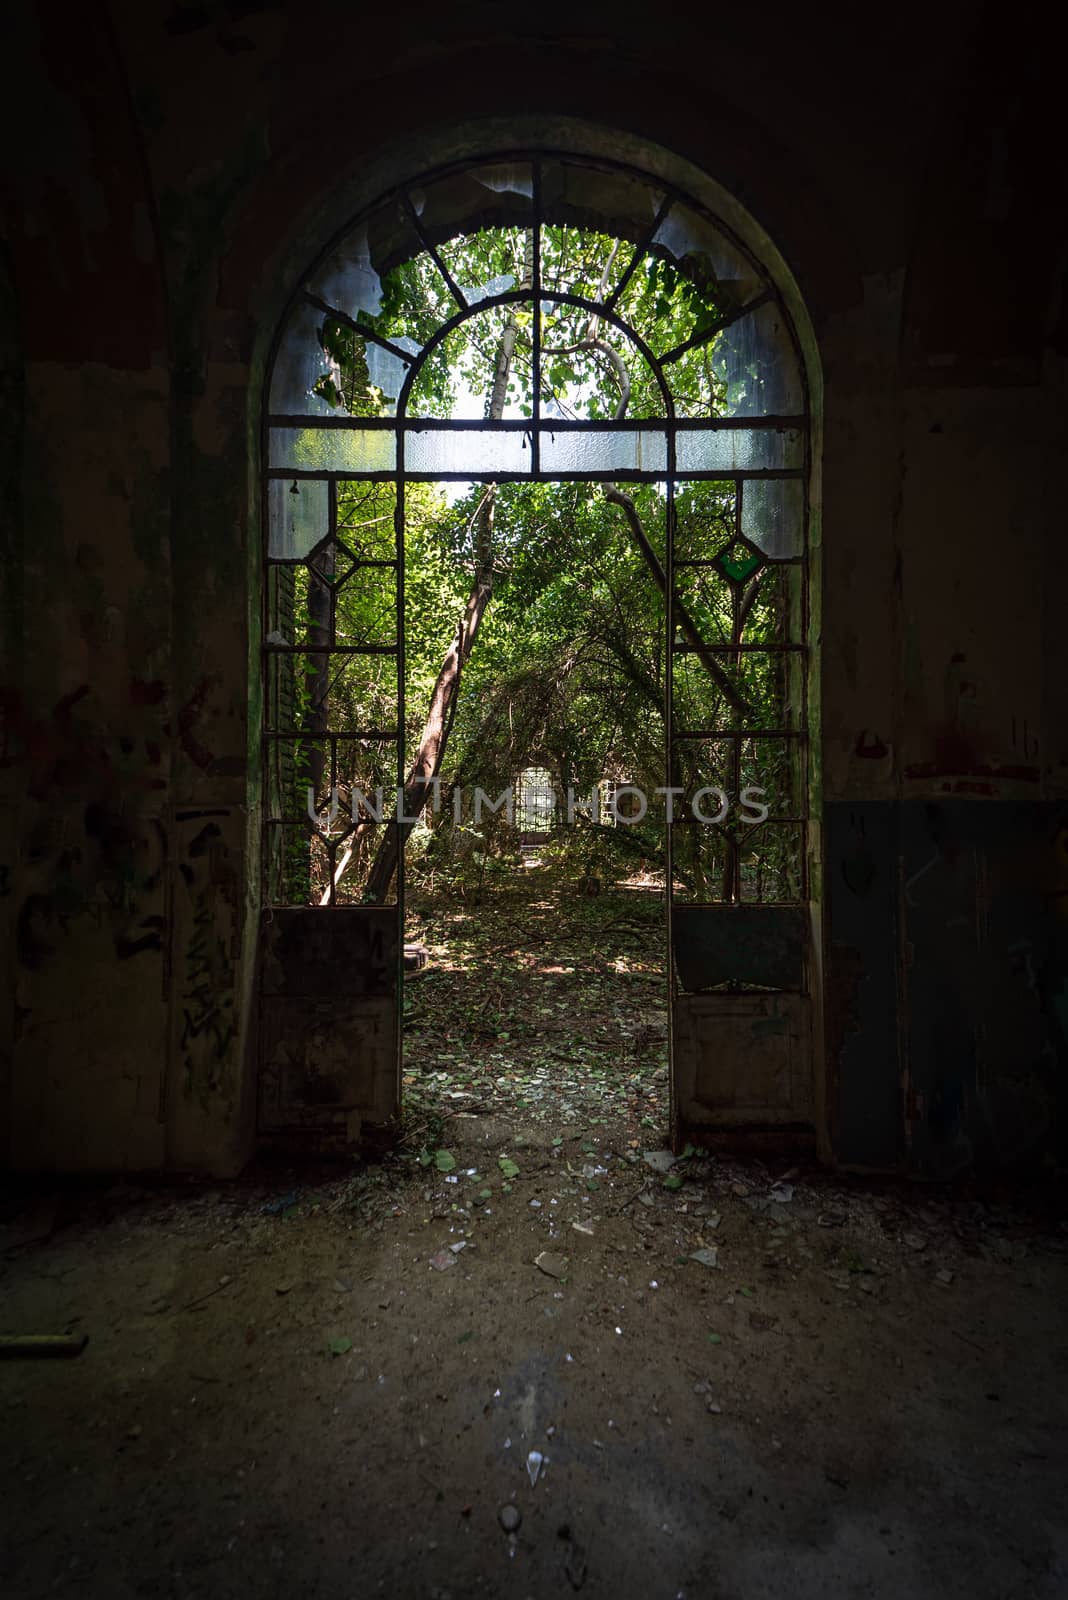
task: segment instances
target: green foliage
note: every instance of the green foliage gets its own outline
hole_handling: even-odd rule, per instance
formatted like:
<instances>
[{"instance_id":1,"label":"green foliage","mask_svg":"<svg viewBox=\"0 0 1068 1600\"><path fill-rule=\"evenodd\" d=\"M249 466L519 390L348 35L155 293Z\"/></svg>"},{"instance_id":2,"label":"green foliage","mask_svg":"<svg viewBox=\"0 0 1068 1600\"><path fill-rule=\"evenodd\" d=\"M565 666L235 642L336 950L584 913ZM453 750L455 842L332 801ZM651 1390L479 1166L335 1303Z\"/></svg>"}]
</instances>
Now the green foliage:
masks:
<instances>
[{"instance_id":1,"label":"green foliage","mask_svg":"<svg viewBox=\"0 0 1068 1600\"><path fill-rule=\"evenodd\" d=\"M487 540L486 486L406 483L402 529L393 484L350 481L338 484L338 536L294 569L288 639L304 648L286 667L293 725L303 731L285 780L298 818L309 783L322 811L336 782L346 811L355 793L390 795L397 781L394 747L387 739L341 742L332 754L325 733L391 728L403 695L407 749L415 749L439 673L478 573L491 579L493 595L450 713L443 799L456 784L497 794L529 765L546 768L560 794L612 778L651 791L666 782L664 707L666 666L665 603L621 509L594 483L500 483L492 492L492 537ZM678 416L724 416L763 381L755 360L740 368L716 331L738 308L703 256L675 257L659 244L631 269L632 243L570 226L547 225L541 235L542 288L574 298L533 304L521 297L532 254L529 235L518 227L485 228L439 245L441 260L470 303L490 300L436 342L408 398L413 417L486 417L495 373L508 350L505 418L532 415L534 316L540 317L542 415L591 420L664 417L666 399L638 343L598 307L622 285L614 313L658 356L709 334L669 365ZM737 536L733 483L680 484L676 499L677 602L711 644L783 643L800 624L800 570L773 566ZM427 251L383 273L378 314L358 313L358 330L336 319L325 319L320 336L326 366L315 392L352 416L375 417L395 411L406 367L377 340L412 352L435 339L458 305ZM500 816L455 824L446 810L413 838L408 864L416 873L443 874L474 890L516 847ZM580 820L556 852L578 871L625 870L636 854L662 856L659 829L597 829ZM675 657L675 709L680 725L716 731L737 724L737 713L714 678L693 655ZM754 653L728 660L729 671L766 728L784 723L796 687L777 659ZM679 848L678 873L698 894L715 893L722 878L722 836L706 829ZM793 751L771 742L746 754L742 782L777 783L795 811L801 807ZM733 792L739 773L721 774L722 753L712 739L678 750L671 782L684 786L721 781ZM661 485L646 483L630 491L642 527L659 561L665 562L668 510ZM290 881L307 875L313 900L329 879L325 855L308 871L308 830L290 837ZM381 836L373 829L350 841L357 885ZM400 550L404 551L403 684L397 674L397 565ZM781 886L793 869L771 848L758 869ZM321 647L332 644L379 648L379 655L327 656Z\"/></svg>"}]
</instances>

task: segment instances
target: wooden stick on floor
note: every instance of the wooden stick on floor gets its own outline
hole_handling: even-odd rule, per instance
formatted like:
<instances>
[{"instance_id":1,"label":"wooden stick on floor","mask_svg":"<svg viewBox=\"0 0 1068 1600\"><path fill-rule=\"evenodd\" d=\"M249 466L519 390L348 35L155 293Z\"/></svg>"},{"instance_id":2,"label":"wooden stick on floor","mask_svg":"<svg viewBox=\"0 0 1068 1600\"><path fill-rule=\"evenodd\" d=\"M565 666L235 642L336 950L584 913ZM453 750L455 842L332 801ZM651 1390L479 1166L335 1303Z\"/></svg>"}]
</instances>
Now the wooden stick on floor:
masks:
<instances>
[{"instance_id":1,"label":"wooden stick on floor","mask_svg":"<svg viewBox=\"0 0 1068 1600\"><path fill-rule=\"evenodd\" d=\"M66 1335L42 1334L14 1335L0 1335L0 1359L73 1357L81 1354L88 1341L88 1334Z\"/></svg>"}]
</instances>

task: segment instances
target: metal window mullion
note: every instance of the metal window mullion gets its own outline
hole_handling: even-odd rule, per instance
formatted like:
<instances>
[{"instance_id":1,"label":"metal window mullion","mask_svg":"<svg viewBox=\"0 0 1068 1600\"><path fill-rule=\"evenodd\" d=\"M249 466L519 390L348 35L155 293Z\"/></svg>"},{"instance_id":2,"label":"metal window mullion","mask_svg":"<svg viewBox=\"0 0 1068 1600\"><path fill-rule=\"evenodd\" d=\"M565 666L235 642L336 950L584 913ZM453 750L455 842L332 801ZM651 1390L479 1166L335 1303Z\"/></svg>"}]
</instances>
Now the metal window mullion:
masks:
<instances>
[{"instance_id":1,"label":"metal window mullion","mask_svg":"<svg viewBox=\"0 0 1068 1600\"><path fill-rule=\"evenodd\" d=\"M323 731L323 736L329 736L340 742L346 742L372 744L381 743L395 744L397 737L397 729L370 728L357 730L329 729ZM298 730L286 729L266 728L263 735L271 741L300 743L315 736Z\"/></svg>"},{"instance_id":2,"label":"metal window mullion","mask_svg":"<svg viewBox=\"0 0 1068 1600\"><path fill-rule=\"evenodd\" d=\"M396 761L398 802L395 806L392 825L396 832L396 951L394 1016L396 1031L396 1100L399 1108L402 1100L404 1032L403 1021L405 897L405 851L402 825L406 748L405 560L406 526L404 432L399 430L397 438L395 510L395 555L397 563L397 579L395 587L395 637L397 668L397 732Z\"/></svg>"},{"instance_id":3,"label":"metal window mullion","mask_svg":"<svg viewBox=\"0 0 1068 1600\"><path fill-rule=\"evenodd\" d=\"M490 297L466 312L458 312L437 328L415 356L404 357L410 364L397 399L397 420L406 421L408 401L414 383L426 361L453 330L469 317L500 306L520 305L528 299L528 291L518 289ZM555 304L566 304L588 312L610 323L627 337L657 377L667 416L671 418L674 414L673 400L657 357L637 331L625 323L605 304L590 301L584 297L564 294L542 288L541 296Z\"/></svg>"},{"instance_id":4,"label":"metal window mullion","mask_svg":"<svg viewBox=\"0 0 1068 1600\"><path fill-rule=\"evenodd\" d=\"M674 645L674 653L679 655L705 653L716 655L751 654L764 654L770 656L806 656L808 647L801 643L781 643L771 644L761 641L753 643L730 644L714 643L703 643L699 646L685 642Z\"/></svg>"},{"instance_id":5,"label":"metal window mullion","mask_svg":"<svg viewBox=\"0 0 1068 1600\"><path fill-rule=\"evenodd\" d=\"M431 241L423 226L418 213L411 199L409 191L405 189L402 193L402 202L415 231L421 242L447 286L450 293L460 309L466 311L469 307L469 303L446 266L438 251Z\"/></svg>"},{"instance_id":6,"label":"metal window mullion","mask_svg":"<svg viewBox=\"0 0 1068 1600\"><path fill-rule=\"evenodd\" d=\"M670 350L660 360L666 365L672 363L692 349L699 348L711 342L723 331L776 298L772 290L766 290L728 316L717 322L714 327L693 335Z\"/></svg>"},{"instance_id":7,"label":"metal window mullion","mask_svg":"<svg viewBox=\"0 0 1068 1600\"><path fill-rule=\"evenodd\" d=\"M675 578L674 574L676 462L676 440L674 428L669 428L667 436L667 465L665 547L666 568L665 623L666 643L664 672L665 684L665 768L667 785L674 785L676 774L674 739L673 645L675 629ZM665 926L668 979L668 1043L669 1061L674 1059L674 1002L676 987L673 922L674 892L674 823L665 817ZM673 1137L677 1112L674 1073L669 1072L669 1131ZM650 239L661 221L659 214Z\"/></svg>"},{"instance_id":8,"label":"metal window mullion","mask_svg":"<svg viewBox=\"0 0 1068 1600\"><path fill-rule=\"evenodd\" d=\"M667 646L664 667L666 704L665 729L665 751L666 783L670 786L675 784L676 774L674 743L673 643L675 623L675 586L674 571L676 467L676 435L673 427L668 429L665 544L666 574L665 624ZM668 821L665 814L665 930L668 984L667 1033L669 1068L675 1059L675 1012L676 978L674 948L674 821ZM677 1134L679 1108L674 1069L668 1071L668 1103L669 1137L673 1142Z\"/></svg>"},{"instance_id":9,"label":"metal window mullion","mask_svg":"<svg viewBox=\"0 0 1068 1600\"><path fill-rule=\"evenodd\" d=\"M273 644L267 647L264 653L267 657L282 657L288 655L321 655L327 652L337 656L352 656L367 655L392 656L397 654L396 647L391 645L347 645L321 646L305 643L292 645L281 645Z\"/></svg>"},{"instance_id":10,"label":"metal window mullion","mask_svg":"<svg viewBox=\"0 0 1068 1600\"><path fill-rule=\"evenodd\" d=\"M273 608L278 609L278 582L272 579L273 564L270 553L270 491L268 479L264 476L261 488L261 628L260 673L261 705L266 713L261 715L261 739L265 724L278 717L279 687L276 674L272 690L271 673L262 645L271 631ZM265 814L276 804L280 805L282 774L280 768L281 752L267 740L261 753ZM261 835L260 862L260 887L265 899L270 903L282 891L281 884L273 881L278 869L272 867L271 851L273 847L268 830L264 829ZM270 433L269 418L260 422L260 456L261 470L270 460Z\"/></svg>"},{"instance_id":11,"label":"metal window mullion","mask_svg":"<svg viewBox=\"0 0 1068 1600\"><path fill-rule=\"evenodd\" d=\"M378 345L410 367L417 357L412 353L404 350L383 336L361 325L341 309L331 305L323 299L307 290L303 290L304 299L327 317L338 322L365 340Z\"/></svg>"},{"instance_id":12,"label":"metal window mullion","mask_svg":"<svg viewBox=\"0 0 1068 1600\"><path fill-rule=\"evenodd\" d=\"M703 742L725 741L735 738L757 740L775 738L787 740L804 741L807 736L805 730L782 727L774 727L767 729L751 729L741 728L676 730L673 737L677 743L705 741Z\"/></svg>"},{"instance_id":13,"label":"metal window mullion","mask_svg":"<svg viewBox=\"0 0 1068 1600\"><path fill-rule=\"evenodd\" d=\"M337 905L336 890L336 860L337 844L342 841L333 841L324 835L324 842L327 854L328 884L328 906L333 907ZM331 799L337 788L337 739L328 735L330 750L330 786L327 796L327 814L329 819Z\"/></svg>"},{"instance_id":14,"label":"metal window mullion","mask_svg":"<svg viewBox=\"0 0 1068 1600\"><path fill-rule=\"evenodd\" d=\"M329 601L328 636L327 642L328 650L332 657L337 639L337 607L339 588L337 584L337 506L338 502L337 481L328 484L328 524L331 534L320 554L321 561L329 548L331 554L329 563L330 575L328 583ZM328 659L326 669L327 684L325 694L329 696L332 685L331 681L332 661ZM320 581L327 582L324 572L320 577ZM323 708L329 721L329 713L325 704ZM331 753L336 756L336 750Z\"/></svg>"},{"instance_id":15,"label":"metal window mullion","mask_svg":"<svg viewBox=\"0 0 1068 1600\"><path fill-rule=\"evenodd\" d=\"M540 426L541 344L540 307L541 303L541 243L542 199L541 188L542 170L540 160L532 163L533 213L532 290L532 428L530 435L531 453L531 471L534 476L540 473Z\"/></svg>"},{"instance_id":16,"label":"metal window mullion","mask_svg":"<svg viewBox=\"0 0 1068 1600\"><path fill-rule=\"evenodd\" d=\"M665 193L647 233L638 243L618 283L605 303L606 310L613 310L618 301L628 286L641 260L646 254L661 228L675 202L675 196L670 191Z\"/></svg>"},{"instance_id":17,"label":"metal window mullion","mask_svg":"<svg viewBox=\"0 0 1068 1600\"><path fill-rule=\"evenodd\" d=\"M271 415L270 422L275 429L356 432L530 431L532 418L443 417L427 415L362 417L296 413ZM803 431L807 422L802 413L768 413L749 417L677 417L670 420L679 433ZM543 432L591 434L639 431L663 431L669 420L667 415L659 417L550 418L539 423ZM333 471L334 476L357 476L341 469L305 469L305 475L325 478ZM285 480L294 476L295 469L284 467L267 468L268 475ZM797 477L804 477L805 463L795 468L779 469ZM396 468L377 469L384 480L393 480ZM655 373L658 359L650 352L646 360ZM753 469L754 476L771 469ZM552 298L551 291L543 290L543 297Z\"/></svg>"},{"instance_id":18,"label":"metal window mullion","mask_svg":"<svg viewBox=\"0 0 1068 1600\"><path fill-rule=\"evenodd\" d=\"M742 897L740 852L737 839L731 836L730 842L731 850L731 884L734 903L740 903ZM732 770L731 774L732 794L736 799L740 796L741 784L741 758L742 738L737 736L731 740Z\"/></svg>"},{"instance_id":19,"label":"metal window mullion","mask_svg":"<svg viewBox=\"0 0 1068 1600\"><path fill-rule=\"evenodd\" d=\"M676 570L707 569L711 568L721 572L717 558L703 559L677 559L675 563ZM805 559L801 556L791 556L789 557L764 557L763 570L803 566ZM752 576L756 576L755 571Z\"/></svg>"}]
</instances>

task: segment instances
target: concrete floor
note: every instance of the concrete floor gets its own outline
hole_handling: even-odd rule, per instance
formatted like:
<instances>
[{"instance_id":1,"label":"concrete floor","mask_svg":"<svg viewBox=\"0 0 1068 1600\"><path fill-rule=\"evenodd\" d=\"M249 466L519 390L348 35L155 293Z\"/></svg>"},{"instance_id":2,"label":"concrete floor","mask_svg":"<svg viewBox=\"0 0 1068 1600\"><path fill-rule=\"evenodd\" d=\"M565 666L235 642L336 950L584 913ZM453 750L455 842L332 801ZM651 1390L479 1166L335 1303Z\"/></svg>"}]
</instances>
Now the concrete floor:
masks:
<instances>
[{"instance_id":1,"label":"concrete floor","mask_svg":"<svg viewBox=\"0 0 1068 1600\"><path fill-rule=\"evenodd\" d=\"M0 1579L11 1600L56 1594L109 1597L452 1596L822 1597L826 1595L1054 1600L1068 1592L1068 1357L1065 1231L1016 1209L800 1172L776 1188L783 1167L691 1158L660 1174L612 1128L581 1137L548 1123L522 1131L495 1116L461 1116L450 1127L453 1173L389 1163L372 1171L258 1175L230 1187L10 1195L0 1236L5 1331L87 1331L90 1343L77 1360L0 1363L4 1524ZM534 1264L545 1249L568 1258L559 1279ZM526 1463L531 1449L547 1458L533 1487ZM714 1248L718 1266L691 1259ZM521 1169L507 1180L502 1153Z\"/></svg>"}]
</instances>

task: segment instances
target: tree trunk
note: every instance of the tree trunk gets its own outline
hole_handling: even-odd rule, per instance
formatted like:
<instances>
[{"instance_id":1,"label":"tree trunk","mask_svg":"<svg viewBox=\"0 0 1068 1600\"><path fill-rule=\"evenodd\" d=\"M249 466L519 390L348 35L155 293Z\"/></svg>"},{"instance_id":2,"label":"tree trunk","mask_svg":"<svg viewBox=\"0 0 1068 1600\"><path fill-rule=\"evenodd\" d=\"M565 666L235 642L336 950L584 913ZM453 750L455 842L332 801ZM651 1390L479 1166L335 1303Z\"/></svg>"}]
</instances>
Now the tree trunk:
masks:
<instances>
[{"instance_id":1,"label":"tree trunk","mask_svg":"<svg viewBox=\"0 0 1068 1600\"><path fill-rule=\"evenodd\" d=\"M495 484L489 484L477 513L476 576L462 615L438 675L417 750L403 790L403 819L389 826L379 846L366 884L365 899L375 904L384 900L396 871L400 848L423 810L444 759L463 667L470 655L493 588ZM503 416L519 327L514 308L507 321L498 346L487 419L498 422ZM533 278L533 235L528 233L522 287L529 287Z\"/></svg>"},{"instance_id":2,"label":"tree trunk","mask_svg":"<svg viewBox=\"0 0 1068 1600\"><path fill-rule=\"evenodd\" d=\"M375 856L367 882L365 898L376 904L384 899L396 870L399 845L423 810L444 757L463 665L469 656L492 591L492 581L480 575L471 592L437 678L416 755L403 790L403 815L406 820L389 826Z\"/></svg>"},{"instance_id":3,"label":"tree trunk","mask_svg":"<svg viewBox=\"0 0 1068 1600\"><path fill-rule=\"evenodd\" d=\"M328 724L328 697L330 674L330 656L328 650L331 637L332 584L335 564L333 546L328 546L309 563L307 653L304 659L306 706L303 722L303 731L313 736L324 734ZM317 806L325 788L329 789L330 779L326 769L325 741L310 746L309 774ZM309 823L309 834L315 830Z\"/></svg>"}]
</instances>

